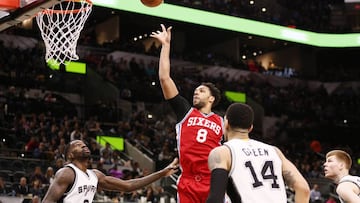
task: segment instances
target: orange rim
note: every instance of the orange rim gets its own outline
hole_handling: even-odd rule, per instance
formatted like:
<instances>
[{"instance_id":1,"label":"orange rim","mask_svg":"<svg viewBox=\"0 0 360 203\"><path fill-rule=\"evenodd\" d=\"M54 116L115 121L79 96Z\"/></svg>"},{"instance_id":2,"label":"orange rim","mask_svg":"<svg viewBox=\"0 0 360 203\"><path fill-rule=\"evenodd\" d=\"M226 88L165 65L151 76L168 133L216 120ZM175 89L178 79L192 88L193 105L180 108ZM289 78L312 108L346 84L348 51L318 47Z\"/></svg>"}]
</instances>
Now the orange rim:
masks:
<instances>
[{"instance_id":1,"label":"orange rim","mask_svg":"<svg viewBox=\"0 0 360 203\"><path fill-rule=\"evenodd\" d=\"M91 0L66 0L64 1L73 2L85 2L89 5L84 7L83 8L70 10L61 10L45 9L38 13L40 14L44 14L49 15L56 13L55 14L61 13L59 14L68 14L77 13L89 10L92 6L92 4Z\"/></svg>"}]
</instances>

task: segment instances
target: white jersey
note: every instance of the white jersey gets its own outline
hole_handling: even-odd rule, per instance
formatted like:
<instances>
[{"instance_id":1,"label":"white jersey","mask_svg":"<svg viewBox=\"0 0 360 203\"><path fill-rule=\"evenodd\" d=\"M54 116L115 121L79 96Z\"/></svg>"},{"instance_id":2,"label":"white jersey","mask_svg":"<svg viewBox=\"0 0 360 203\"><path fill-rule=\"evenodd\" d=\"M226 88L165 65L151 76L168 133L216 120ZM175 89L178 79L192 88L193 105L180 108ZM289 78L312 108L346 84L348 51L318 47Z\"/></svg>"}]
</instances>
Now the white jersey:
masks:
<instances>
[{"instance_id":1,"label":"white jersey","mask_svg":"<svg viewBox=\"0 0 360 203\"><path fill-rule=\"evenodd\" d=\"M91 203L97 190L98 179L96 175L92 170L88 169L87 168L86 173L81 170L74 165L72 164L68 164L67 167L69 167L74 170L75 174L74 182L72 186L69 191L65 192L61 202L66 203Z\"/></svg>"},{"instance_id":2,"label":"white jersey","mask_svg":"<svg viewBox=\"0 0 360 203\"><path fill-rule=\"evenodd\" d=\"M339 182L339 184L345 182L349 182L353 183L358 187L360 188L360 177L358 176L347 175L347 176L342 177ZM343 203L345 203L345 201L339 197L340 201ZM360 196L360 194L357 195Z\"/></svg>"},{"instance_id":3,"label":"white jersey","mask_svg":"<svg viewBox=\"0 0 360 203\"><path fill-rule=\"evenodd\" d=\"M237 139L232 139L232 140L225 142L224 145L230 148L232 158L231 169L229 173L229 179L227 193L232 202L251 203L287 203L286 189L282 174L282 162L275 149L273 146L251 139L247 140Z\"/></svg>"}]
</instances>

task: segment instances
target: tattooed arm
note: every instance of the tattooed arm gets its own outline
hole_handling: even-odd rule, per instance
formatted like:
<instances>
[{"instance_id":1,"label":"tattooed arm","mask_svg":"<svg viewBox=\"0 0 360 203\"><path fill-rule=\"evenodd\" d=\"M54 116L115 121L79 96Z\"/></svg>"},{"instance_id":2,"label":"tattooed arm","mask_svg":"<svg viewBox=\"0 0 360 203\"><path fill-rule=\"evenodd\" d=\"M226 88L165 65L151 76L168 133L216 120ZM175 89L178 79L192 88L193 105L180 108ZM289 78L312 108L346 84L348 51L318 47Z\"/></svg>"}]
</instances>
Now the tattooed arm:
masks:
<instances>
[{"instance_id":1,"label":"tattooed arm","mask_svg":"<svg viewBox=\"0 0 360 203\"><path fill-rule=\"evenodd\" d=\"M211 172L211 179L210 192L206 203L213 203L224 202L224 198L228 180L228 174L230 170L231 158L230 151L228 147L224 146L219 146L221 147L214 148L210 153L208 159L208 165Z\"/></svg>"},{"instance_id":2,"label":"tattooed arm","mask_svg":"<svg viewBox=\"0 0 360 203\"><path fill-rule=\"evenodd\" d=\"M309 185L305 179L298 170L293 163L289 161L279 149L275 147L276 150L278 154L282 161L282 171L284 179L286 185L293 189L295 192L295 203L308 203L310 199L310 190Z\"/></svg>"}]
</instances>

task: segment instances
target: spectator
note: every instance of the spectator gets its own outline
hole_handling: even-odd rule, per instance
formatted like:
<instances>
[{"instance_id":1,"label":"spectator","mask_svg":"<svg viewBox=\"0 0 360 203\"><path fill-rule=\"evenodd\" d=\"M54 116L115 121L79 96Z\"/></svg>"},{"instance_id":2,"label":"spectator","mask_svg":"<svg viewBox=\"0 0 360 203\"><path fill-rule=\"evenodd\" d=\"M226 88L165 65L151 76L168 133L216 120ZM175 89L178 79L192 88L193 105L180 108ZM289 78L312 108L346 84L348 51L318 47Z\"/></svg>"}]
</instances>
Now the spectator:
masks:
<instances>
[{"instance_id":1,"label":"spectator","mask_svg":"<svg viewBox=\"0 0 360 203\"><path fill-rule=\"evenodd\" d=\"M58 170L64 166L65 160L62 158L57 158L55 162L54 171L56 174L57 170Z\"/></svg>"},{"instance_id":2,"label":"spectator","mask_svg":"<svg viewBox=\"0 0 360 203\"><path fill-rule=\"evenodd\" d=\"M40 203L40 197L36 195L32 197L32 199L31 203Z\"/></svg>"},{"instance_id":3,"label":"spectator","mask_svg":"<svg viewBox=\"0 0 360 203\"><path fill-rule=\"evenodd\" d=\"M90 147L89 145L91 152L92 150L92 156L94 161L99 161L100 159L100 150L97 142L95 141L91 141Z\"/></svg>"},{"instance_id":4,"label":"spectator","mask_svg":"<svg viewBox=\"0 0 360 203\"><path fill-rule=\"evenodd\" d=\"M30 192L27 182L27 178L25 177L21 177L19 183L15 184L14 187L15 195L19 197L21 196L25 196L29 194Z\"/></svg>"},{"instance_id":5,"label":"spectator","mask_svg":"<svg viewBox=\"0 0 360 203\"><path fill-rule=\"evenodd\" d=\"M40 142L38 146L38 147L35 148L33 152L33 158L40 159L46 159L47 157L46 147L44 142Z\"/></svg>"},{"instance_id":6,"label":"spectator","mask_svg":"<svg viewBox=\"0 0 360 203\"><path fill-rule=\"evenodd\" d=\"M146 196L148 203L149 201L152 202L159 202L160 200L160 198L164 191L164 187L163 189L160 185L158 186L154 185L156 184L152 184L146 187Z\"/></svg>"},{"instance_id":7,"label":"spectator","mask_svg":"<svg viewBox=\"0 0 360 203\"><path fill-rule=\"evenodd\" d=\"M310 202L313 203L321 203L322 201L322 197L321 193L319 189L319 185L315 183L313 186L313 187L310 192Z\"/></svg>"},{"instance_id":8,"label":"spectator","mask_svg":"<svg viewBox=\"0 0 360 203\"><path fill-rule=\"evenodd\" d=\"M100 122L96 121L94 122L94 126L89 129L89 136L92 138L96 138L96 136L103 135L104 135L104 133L101 127L101 126Z\"/></svg>"},{"instance_id":9,"label":"spectator","mask_svg":"<svg viewBox=\"0 0 360 203\"><path fill-rule=\"evenodd\" d=\"M108 175L108 171L104 168L104 165L102 161L98 161L97 164L97 165L96 169L100 171L106 175Z\"/></svg>"},{"instance_id":10,"label":"spectator","mask_svg":"<svg viewBox=\"0 0 360 203\"><path fill-rule=\"evenodd\" d=\"M123 178L123 173L121 169L120 169L118 164L114 164L112 168L109 169L108 174L108 175L121 179Z\"/></svg>"},{"instance_id":11,"label":"spectator","mask_svg":"<svg viewBox=\"0 0 360 203\"><path fill-rule=\"evenodd\" d=\"M132 169L133 169L132 171L134 176L141 176L145 175L143 173L143 171L140 166L139 162L135 161L130 162L132 163ZM147 173L146 175L148 175Z\"/></svg>"},{"instance_id":12,"label":"spectator","mask_svg":"<svg viewBox=\"0 0 360 203\"><path fill-rule=\"evenodd\" d=\"M82 139L83 135L82 131L81 130L80 125L77 121L74 125L74 129L73 130L70 134L70 141L77 140L78 140Z\"/></svg>"},{"instance_id":13,"label":"spectator","mask_svg":"<svg viewBox=\"0 0 360 203\"><path fill-rule=\"evenodd\" d=\"M49 185L50 184L54 181L54 173L55 175L54 170L52 167L48 167L45 174L45 178L48 180L46 181Z\"/></svg>"},{"instance_id":14,"label":"spectator","mask_svg":"<svg viewBox=\"0 0 360 203\"><path fill-rule=\"evenodd\" d=\"M122 160L120 154L121 156L121 152L117 149L113 150L113 152L111 160L112 163L122 165L124 164Z\"/></svg>"},{"instance_id":15,"label":"spectator","mask_svg":"<svg viewBox=\"0 0 360 203\"><path fill-rule=\"evenodd\" d=\"M65 152L66 142L65 138L60 138L60 140L58 141L60 141L58 146L57 147L55 151L55 157L56 159L61 158L65 158Z\"/></svg>"},{"instance_id":16,"label":"spectator","mask_svg":"<svg viewBox=\"0 0 360 203\"><path fill-rule=\"evenodd\" d=\"M168 142L165 142L162 148L162 149L158 155L158 160L157 164L158 164L160 165L156 167L161 167L165 166L169 163L171 162L171 158L175 155L170 151L168 144Z\"/></svg>"},{"instance_id":17,"label":"spectator","mask_svg":"<svg viewBox=\"0 0 360 203\"><path fill-rule=\"evenodd\" d=\"M11 192L12 191L8 191L10 190L6 188L6 185L2 177L0 177L0 196L4 196L9 195L7 194Z\"/></svg>"},{"instance_id":18,"label":"spectator","mask_svg":"<svg viewBox=\"0 0 360 203\"><path fill-rule=\"evenodd\" d=\"M36 166L34 169L33 173L30 176L30 181L32 182L37 179L38 180L39 180L41 184L48 184L48 182L45 176L42 171L40 166Z\"/></svg>"},{"instance_id":19,"label":"spectator","mask_svg":"<svg viewBox=\"0 0 360 203\"><path fill-rule=\"evenodd\" d=\"M104 163L105 164L112 164L112 160L111 160L113 152L113 149L112 151L110 143L106 142L105 146L100 149L100 153L101 159Z\"/></svg>"},{"instance_id":20,"label":"spectator","mask_svg":"<svg viewBox=\"0 0 360 203\"><path fill-rule=\"evenodd\" d=\"M41 181L39 179L35 179L32 183L30 188L29 190L32 195L35 196L43 197L44 193L44 190L43 190Z\"/></svg>"},{"instance_id":21,"label":"spectator","mask_svg":"<svg viewBox=\"0 0 360 203\"><path fill-rule=\"evenodd\" d=\"M32 153L38 146L39 145L38 140L36 136L31 136L30 140L26 143L25 147L25 151L27 152L31 152Z\"/></svg>"}]
</instances>

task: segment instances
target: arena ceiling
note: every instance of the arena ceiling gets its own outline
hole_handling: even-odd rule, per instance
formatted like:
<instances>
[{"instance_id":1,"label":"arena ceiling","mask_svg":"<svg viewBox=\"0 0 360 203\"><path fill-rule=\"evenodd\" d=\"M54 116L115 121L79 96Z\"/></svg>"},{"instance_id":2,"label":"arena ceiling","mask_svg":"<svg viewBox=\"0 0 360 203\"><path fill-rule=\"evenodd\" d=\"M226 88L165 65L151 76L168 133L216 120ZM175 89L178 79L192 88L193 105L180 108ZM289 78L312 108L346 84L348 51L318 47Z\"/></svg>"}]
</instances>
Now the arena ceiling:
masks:
<instances>
[{"instance_id":1,"label":"arena ceiling","mask_svg":"<svg viewBox=\"0 0 360 203\"><path fill-rule=\"evenodd\" d=\"M300 44L250 34L225 30L173 20L125 11L110 8L95 6L92 13L86 24L85 30L115 15L120 16L121 35L126 38L131 38L140 34L149 33L149 31L158 29L160 23L167 25L172 25L175 31L186 33L186 42L188 47L192 49L201 49L224 42L234 38L238 38L240 43L241 49L248 49L256 51L261 50L263 53L291 46L307 46ZM346 22L352 23L354 31L359 30L360 20L360 6L356 2L352 4L348 4L346 8L342 9L342 13L333 6L334 15L341 19L339 24ZM278 2L281 0L273 1L265 0L258 4L260 6L268 6L268 12L272 12L279 11L279 6L274 2ZM50 1L50 0L33 0L29 2L41 2ZM327 2L334 2L341 3L341 1L334 0L330 0ZM3 19L5 19L3 9L0 9ZM123 0L116 0L116 2L120 2ZM0 23L1 25L2 19L1 18ZM17 11L13 12L16 14Z\"/></svg>"}]
</instances>

